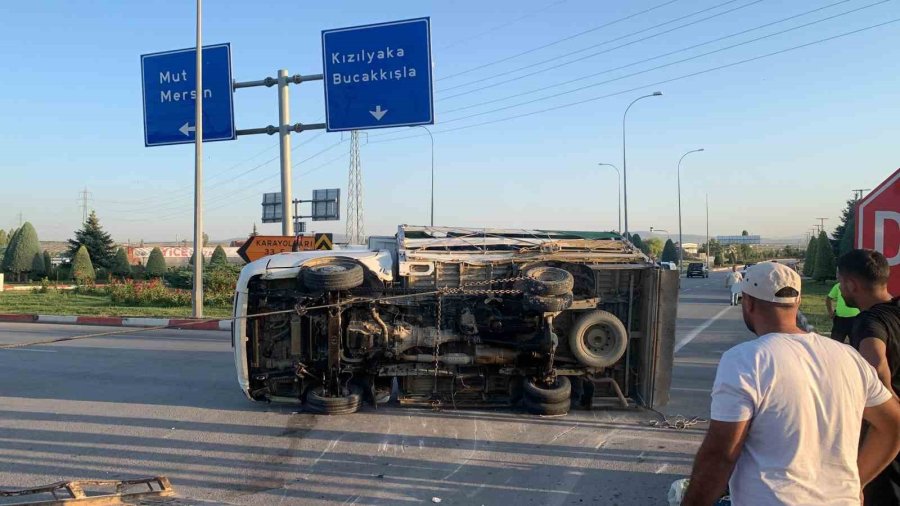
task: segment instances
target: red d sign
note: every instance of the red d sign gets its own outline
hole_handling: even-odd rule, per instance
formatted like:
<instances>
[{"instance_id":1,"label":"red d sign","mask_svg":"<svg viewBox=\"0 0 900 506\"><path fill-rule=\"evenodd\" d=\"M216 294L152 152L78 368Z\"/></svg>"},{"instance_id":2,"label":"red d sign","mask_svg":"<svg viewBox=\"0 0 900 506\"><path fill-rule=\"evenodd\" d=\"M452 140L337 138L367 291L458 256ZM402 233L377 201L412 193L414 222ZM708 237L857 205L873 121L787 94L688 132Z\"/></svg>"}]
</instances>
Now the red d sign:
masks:
<instances>
[{"instance_id":1,"label":"red d sign","mask_svg":"<svg viewBox=\"0 0 900 506\"><path fill-rule=\"evenodd\" d=\"M856 216L856 236L855 246L859 248L874 249L885 255L891 268L891 275L889 283L889 290L893 296L900 295L900 168L880 185L867 195L858 205Z\"/></svg>"}]
</instances>

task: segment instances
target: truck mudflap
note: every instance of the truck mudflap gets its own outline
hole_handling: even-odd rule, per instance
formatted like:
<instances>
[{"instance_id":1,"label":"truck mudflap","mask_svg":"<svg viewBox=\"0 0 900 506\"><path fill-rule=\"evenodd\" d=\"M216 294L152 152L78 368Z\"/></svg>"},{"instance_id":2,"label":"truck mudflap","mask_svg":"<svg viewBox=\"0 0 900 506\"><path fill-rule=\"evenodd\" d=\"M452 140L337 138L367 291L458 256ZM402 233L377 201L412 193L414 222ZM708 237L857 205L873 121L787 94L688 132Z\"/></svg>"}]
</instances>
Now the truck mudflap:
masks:
<instances>
[{"instance_id":1,"label":"truck mudflap","mask_svg":"<svg viewBox=\"0 0 900 506\"><path fill-rule=\"evenodd\" d=\"M0 490L0 505L9 506L38 505L42 506L87 505L128 505L151 504L172 504L165 499L170 498L180 504L189 504L175 499L175 492L168 478L161 476L130 480L82 480L58 482L44 486L18 490Z\"/></svg>"}]
</instances>

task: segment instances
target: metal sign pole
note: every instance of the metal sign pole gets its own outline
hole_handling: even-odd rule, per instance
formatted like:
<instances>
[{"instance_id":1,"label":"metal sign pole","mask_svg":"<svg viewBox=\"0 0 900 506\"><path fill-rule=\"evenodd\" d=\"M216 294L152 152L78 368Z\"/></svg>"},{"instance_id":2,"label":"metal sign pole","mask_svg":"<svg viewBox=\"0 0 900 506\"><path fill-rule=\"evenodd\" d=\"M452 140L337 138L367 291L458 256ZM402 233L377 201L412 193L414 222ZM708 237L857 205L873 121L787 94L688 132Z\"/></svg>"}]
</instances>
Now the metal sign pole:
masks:
<instances>
[{"instance_id":1,"label":"metal sign pole","mask_svg":"<svg viewBox=\"0 0 900 506\"><path fill-rule=\"evenodd\" d=\"M202 110L203 98L202 73L202 0L196 0L196 75L195 124L195 179L194 212L194 278L192 298L193 305L191 314L195 318L202 318L203 314L202 241L203 224L202 219L202 170L203 114Z\"/></svg>"},{"instance_id":2,"label":"metal sign pole","mask_svg":"<svg viewBox=\"0 0 900 506\"><path fill-rule=\"evenodd\" d=\"M283 207L282 226L282 236L293 236L293 210L291 205L292 201L291 158L291 134L289 96L289 78L287 69L280 69L278 73L279 121L280 158L281 162L281 187Z\"/></svg>"}]
</instances>

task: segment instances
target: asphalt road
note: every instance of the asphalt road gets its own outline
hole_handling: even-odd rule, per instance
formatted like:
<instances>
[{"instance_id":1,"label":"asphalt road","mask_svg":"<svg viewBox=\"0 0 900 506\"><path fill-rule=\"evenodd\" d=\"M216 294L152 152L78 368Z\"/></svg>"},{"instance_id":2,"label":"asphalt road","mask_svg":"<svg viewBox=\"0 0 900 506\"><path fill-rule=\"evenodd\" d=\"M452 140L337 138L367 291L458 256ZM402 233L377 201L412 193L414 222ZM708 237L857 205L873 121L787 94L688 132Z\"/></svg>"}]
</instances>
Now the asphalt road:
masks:
<instances>
[{"instance_id":1,"label":"asphalt road","mask_svg":"<svg viewBox=\"0 0 900 506\"><path fill-rule=\"evenodd\" d=\"M705 425L678 431L647 426L654 414L643 411L575 411L564 418L540 418L508 411L433 411L382 407L341 418L295 413L291 408L249 403L236 388L228 333L167 330L60 343L19 350L0 350L0 489L30 487L68 479L119 479L166 474L182 497L227 504L408 504L417 503L470 504L572 504L664 505L669 483L688 474ZM718 358L726 348L751 337L741 322L739 309L728 306L723 274L713 273L712 278L684 280L679 312L676 363L671 402L665 413L708 416L709 394ZM0 324L0 342L8 344L111 330L107 328L30 324Z\"/></svg>"}]
</instances>

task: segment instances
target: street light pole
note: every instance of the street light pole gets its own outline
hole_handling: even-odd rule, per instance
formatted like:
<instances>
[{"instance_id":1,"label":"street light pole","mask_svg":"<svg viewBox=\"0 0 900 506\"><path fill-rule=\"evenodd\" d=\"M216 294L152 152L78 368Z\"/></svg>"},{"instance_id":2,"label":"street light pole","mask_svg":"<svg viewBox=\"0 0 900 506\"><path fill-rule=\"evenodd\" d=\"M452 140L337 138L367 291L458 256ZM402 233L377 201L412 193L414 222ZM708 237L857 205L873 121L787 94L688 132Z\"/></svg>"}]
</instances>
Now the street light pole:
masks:
<instances>
[{"instance_id":1,"label":"street light pole","mask_svg":"<svg viewBox=\"0 0 900 506\"><path fill-rule=\"evenodd\" d=\"M618 229L617 229L620 234L622 233L622 201L621 178L621 173L615 165L607 163L599 163L598 166L607 166L611 167L616 171L618 180L617 184L618 196L618 204L617 208L618 212Z\"/></svg>"},{"instance_id":2,"label":"street light pole","mask_svg":"<svg viewBox=\"0 0 900 506\"><path fill-rule=\"evenodd\" d=\"M419 127L425 129L428 133L430 138L431 144L431 191L430 220L430 224L433 228L434 224L434 178L435 174L434 169L434 143L433 136L431 132L428 128L423 125L416 125Z\"/></svg>"},{"instance_id":3,"label":"street light pole","mask_svg":"<svg viewBox=\"0 0 900 506\"><path fill-rule=\"evenodd\" d=\"M203 230L202 209L203 195L202 191L203 133L203 108L202 57L202 0L196 0L196 49L195 62L196 66L195 133L195 171L194 206L194 235L193 239L194 255L192 301L192 316L196 318L203 318L203 279L202 274L203 264L202 249L203 245L202 238Z\"/></svg>"},{"instance_id":4,"label":"street light pole","mask_svg":"<svg viewBox=\"0 0 900 506\"><path fill-rule=\"evenodd\" d=\"M624 233L627 239L629 235L628 208L627 177L626 148L625 122L628 111L634 103L642 99L657 96L661 96L662 92L656 91L651 94L642 96L635 99L627 106L623 115L622 124L623 168L622 166L623 176L624 210Z\"/></svg>"},{"instance_id":5,"label":"street light pole","mask_svg":"<svg viewBox=\"0 0 900 506\"><path fill-rule=\"evenodd\" d=\"M679 238L679 275L682 271L684 246L683 239L681 201L680 168L682 160L688 155L692 153L705 151L701 148L686 152L678 161L677 170L678 203Z\"/></svg>"}]
</instances>

